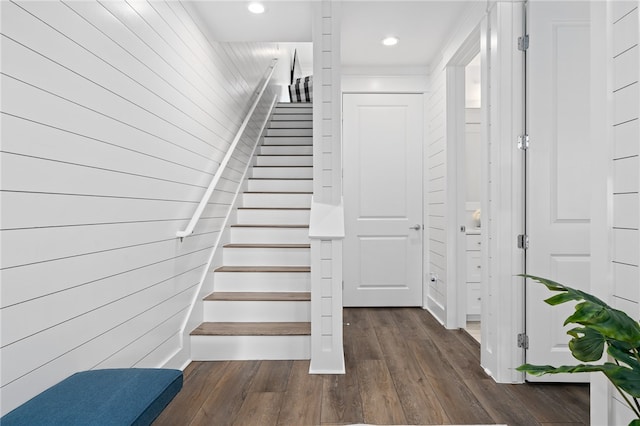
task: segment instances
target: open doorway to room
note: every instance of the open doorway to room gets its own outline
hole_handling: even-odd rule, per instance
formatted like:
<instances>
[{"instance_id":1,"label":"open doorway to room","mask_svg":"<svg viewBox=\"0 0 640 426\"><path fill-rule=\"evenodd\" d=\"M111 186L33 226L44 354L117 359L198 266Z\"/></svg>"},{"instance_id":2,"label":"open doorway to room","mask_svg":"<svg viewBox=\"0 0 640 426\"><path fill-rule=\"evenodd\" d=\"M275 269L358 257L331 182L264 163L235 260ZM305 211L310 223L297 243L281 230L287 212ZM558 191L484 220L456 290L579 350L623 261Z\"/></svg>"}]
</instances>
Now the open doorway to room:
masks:
<instances>
[{"instance_id":1,"label":"open doorway to room","mask_svg":"<svg viewBox=\"0 0 640 426\"><path fill-rule=\"evenodd\" d=\"M483 278L482 267L487 254L483 244L482 209L487 183L487 156L484 120L486 107L482 100L483 86L481 43L481 32L479 27L471 32L447 65L447 122L448 180L446 190L446 199L450 202L446 213L456 221L446 227L453 248L448 267L450 281L447 290L448 322L446 327L466 329L476 340L481 341L482 310Z\"/></svg>"},{"instance_id":2,"label":"open doorway to room","mask_svg":"<svg viewBox=\"0 0 640 426\"><path fill-rule=\"evenodd\" d=\"M481 136L481 77L480 56L479 52L464 68L465 94L464 149L464 154L461 158L461 172L464 176L463 182L464 190L464 205L458 206L463 210L465 232L464 245L466 266L461 277L465 287L466 301L462 306L465 316L463 325L467 332L480 343L481 337L481 275L482 252L481 237L481 199L482 195L481 180L481 163L482 159Z\"/></svg>"}]
</instances>

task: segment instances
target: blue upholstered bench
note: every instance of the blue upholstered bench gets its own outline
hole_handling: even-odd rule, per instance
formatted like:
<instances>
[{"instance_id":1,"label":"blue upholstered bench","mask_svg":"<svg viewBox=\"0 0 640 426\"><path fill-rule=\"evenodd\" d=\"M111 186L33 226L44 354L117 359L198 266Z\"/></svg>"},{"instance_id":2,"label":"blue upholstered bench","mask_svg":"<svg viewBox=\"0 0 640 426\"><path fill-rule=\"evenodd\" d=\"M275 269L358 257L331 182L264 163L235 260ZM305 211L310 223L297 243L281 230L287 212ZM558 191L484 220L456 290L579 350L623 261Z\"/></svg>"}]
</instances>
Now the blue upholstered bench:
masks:
<instances>
[{"instance_id":1,"label":"blue upholstered bench","mask_svg":"<svg viewBox=\"0 0 640 426\"><path fill-rule=\"evenodd\" d=\"M132 369L114 369L94 370L77 373L41 393L4 416L0 420L1 426L70 425L84 426L91 425L150 425L182 387L183 380L181 371L168 369Z\"/></svg>"}]
</instances>

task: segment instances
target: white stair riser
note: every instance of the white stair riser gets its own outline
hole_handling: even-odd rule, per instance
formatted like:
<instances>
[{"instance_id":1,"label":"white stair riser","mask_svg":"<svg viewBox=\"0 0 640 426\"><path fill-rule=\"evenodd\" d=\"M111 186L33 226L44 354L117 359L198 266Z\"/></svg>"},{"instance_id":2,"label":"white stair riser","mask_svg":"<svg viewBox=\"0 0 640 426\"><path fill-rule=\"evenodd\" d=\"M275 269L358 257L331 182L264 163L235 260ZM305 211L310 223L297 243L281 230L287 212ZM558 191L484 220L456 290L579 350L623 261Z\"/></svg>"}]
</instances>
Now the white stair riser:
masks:
<instances>
[{"instance_id":1,"label":"white stair riser","mask_svg":"<svg viewBox=\"0 0 640 426\"><path fill-rule=\"evenodd\" d=\"M313 178L313 171L312 167L268 167L252 167L252 177L257 178L279 178L283 179L294 178Z\"/></svg>"},{"instance_id":2,"label":"white stair riser","mask_svg":"<svg viewBox=\"0 0 640 426\"><path fill-rule=\"evenodd\" d=\"M313 192L313 181L309 179L295 180L297 179L267 179L263 180L259 179L249 179L248 184L248 191L253 192Z\"/></svg>"},{"instance_id":3,"label":"white stair riser","mask_svg":"<svg viewBox=\"0 0 640 426\"><path fill-rule=\"evenodd\" d=\"M227 292L309 292L311 288L310 281L310 273L292 272L213 272L214 291Z\"/></svg>"},{"instance_id":4,"label":"white stair riser","mask_svg":"<svg viewBox=\"0 0 640 426\"><path fill-rule=\"evenodd\" d=\"M223 261L225 265L242 266L310 266L310 249L306 248L271 248L225 247L223 251Z\"/></svg>"},{"instance_id":5,"label":"white stair riser","mask_svg":"<svg viewBox=\"0 0 640 426\"><path fill-rule=\"evenodd\" d=\"M309 244L309 228L261 228L251 227L247 228L237 227L231 227L231 243L242 244Z\"/></svg>"},{"instance_id":6,"label":"white stair riser","mask_svg":"<svg viewBox=\"0 0 640 426\"><path fill-rule=\"evenodd\" d=\"M287 107L296 108L312 108L313 103L309 102L278 102L276 105L277 108Z\"/></svg>"},{"instance_id":7,"label":"white stair riser","mask_svg":"<svg viewBox=\"0 0 640 426\"><path fill-rule=\"evenodd\" d=\"M279 194L261 193L243 193L243 207L274 208L309 208L311 204L311 200L312 194L292 194L283 193Z\"/></svg>"},{"instance_id":8,"label":"white stair riser","mask_svg":"<svg viewBox=\"0 0 640 426\"><path fill-rule=\"evenodd\" d=\"M277 114L291 113L294 114L305 114L312 113L312 104L306 104L298 103L296 104L291 103L284 105L277 105L274 112Z\"/></svg>"},{"instance_id":9,"label":"white stair riser","mask_svg":"<svg viewBox=\"0 0 640 426\"><path fill-rule=\"evenodd\" d=\"M265 155L313 155L313 147L304 145L290 146L276 146L262 145L260 149L260 154Z\"/></svg>"},{"instance_id":10,"label":"white stair riser","mask_svg":"<svg viewBox=\"0 0 640 426\"><path fill-rule=\"evenodd\" d=\"M262 224L293 225L308 225L310 220L310 210L291 210L269 209L239 209L238 212L237 219L239 224Z\"/></svg>"},{"instance_id":11,"label":"white stair riser","mask_svg":"<svg viewBox=\"0 0 640 426\"><path fill-rule=\"evenodd\" d=\"M310 336L191 336L191 358L195 361L249 360L305 360L310 359Z\"/></svg>"},{"instance_id":12,"label":"white stair riser","mask_svg":"<svg viewBox=\"0 0 640 426\"><path fill-rule=\"evenodd\" d=\"M272 118L272 122L279 121L312 121L313 117L312 113L306 114L293 114L279 113L277 109Z\"/></svg>"},{"instance_id":13,"label":"white stair riser","mask_svg":"<svg viewBox=\"0 0 640 426\"><path fill-rule=\"evenodd\" d=\"M270 129L285 129L289 128L306 129L312 129L312 121L294 120L289 120L285 121L284 120L280 121L272 121L269 126Z\"/></svg>"},{"instance_id":14,"label":"white stair riser","mask_svg":"<svg viewBox=\"0 0 640 426\"><path fill-rule=\"evenodd\" d=\"M310 301L305 301L205 301L203 308L203 322L310 322Z\"/></svg>"},{"instance_id":15,"label":"white stair riser","mask_svg":"<svg viewBox=\"0 0 640 426\"><path fill-rule=\"evenodd\" d=\"M313 157L308 155L290 156L279 155L271 156L265 156L261 155L256 158L256 165L261 166L313 166Z\"/></svg>"},{"instance_id":16,"label":"white stair riser","mask_svg":"<svg viewBox=\"0 0 640 426\"><path fill-rule=\"evenodd\" d=\"M307 136L291 137L286 137L272 136L270 137L266 136L263 141L263 145L267 146L272 145L299 145L308 146L312 145L312 137Z\"/></svg>"},{"instance_id":17,"label":"white stair riser","mask_svg":"<svg viewBox=\"0 0 640 426\"><path fill-rule=\"evenodd\" d=\"M267 136L312 136L312 129L275 129L269 128L271 129L267 129Z\"/></svg>"}]
</instances>

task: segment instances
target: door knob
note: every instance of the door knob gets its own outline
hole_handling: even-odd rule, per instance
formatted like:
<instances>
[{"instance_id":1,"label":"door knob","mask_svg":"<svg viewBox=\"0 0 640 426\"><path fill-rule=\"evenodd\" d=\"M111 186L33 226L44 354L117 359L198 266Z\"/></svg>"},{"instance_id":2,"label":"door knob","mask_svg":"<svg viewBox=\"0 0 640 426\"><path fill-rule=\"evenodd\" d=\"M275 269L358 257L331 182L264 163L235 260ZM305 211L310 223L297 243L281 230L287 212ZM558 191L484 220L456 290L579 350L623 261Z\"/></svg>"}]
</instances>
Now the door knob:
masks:
<instances>
[{"instance_id":1,"label":"door knob","mask_svg":"<svg viewBox=\"0 0 640 426\"><path fill-rule=\"evenodd\" d=\"M411 227L409 227L409 229L418 230L419 230L423 227L419 224L417 224Z\"/></svg>"}]
</instances>

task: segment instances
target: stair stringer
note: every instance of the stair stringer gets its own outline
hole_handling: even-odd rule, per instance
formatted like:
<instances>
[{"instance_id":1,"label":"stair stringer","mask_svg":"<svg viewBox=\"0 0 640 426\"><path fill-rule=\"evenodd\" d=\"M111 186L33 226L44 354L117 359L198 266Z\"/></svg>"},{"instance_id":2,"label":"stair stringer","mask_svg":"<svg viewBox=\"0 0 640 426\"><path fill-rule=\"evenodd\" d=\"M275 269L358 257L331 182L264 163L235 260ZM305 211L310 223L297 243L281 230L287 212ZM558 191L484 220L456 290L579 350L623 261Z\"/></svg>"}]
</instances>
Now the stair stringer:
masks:
<instances>
[{"instance_id":1,"label":"stair stringer","mask_svg":"<svg viewBox=\"0 0 640 426\"><path fill-rule=\"evenodd\" d=\"M191 339L190 332L202 322L204 317L204 298L213 291L213 282L209 272L213 269L222 266L223 246L230 242L231 226L237 223L237 211L242 199L241 195L247 190L250 170L255 166L261 142L267 133L268 125L271 121L280 95L276 94L272 100L268 113L261 127L249 160L246 164L241 180L234 194L232 202L223 221L222 231L218 235L199 282L198 288L190 305L190 311L182 325L180 332L180 342L179 349L163 364L163 368L174 368L183 370L192 360Z\"/></svg>"}]
</instances>

